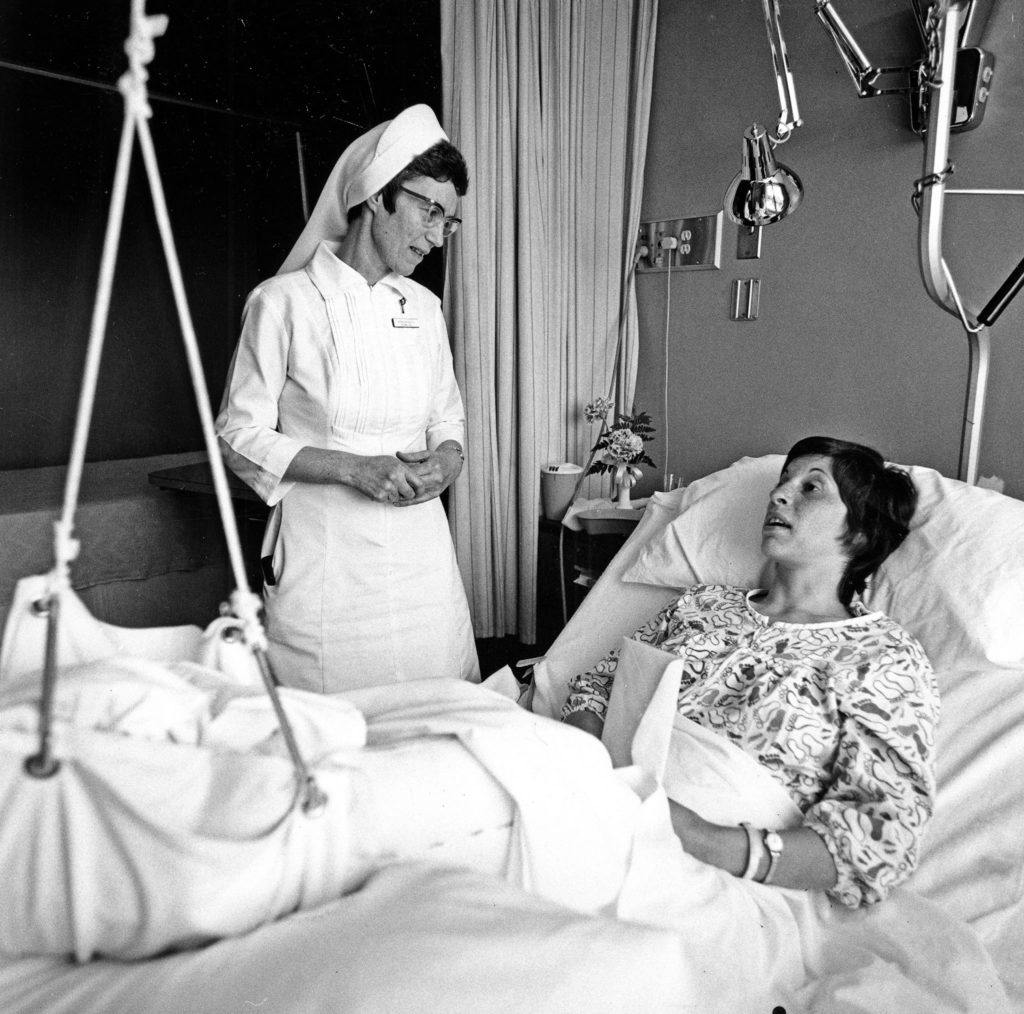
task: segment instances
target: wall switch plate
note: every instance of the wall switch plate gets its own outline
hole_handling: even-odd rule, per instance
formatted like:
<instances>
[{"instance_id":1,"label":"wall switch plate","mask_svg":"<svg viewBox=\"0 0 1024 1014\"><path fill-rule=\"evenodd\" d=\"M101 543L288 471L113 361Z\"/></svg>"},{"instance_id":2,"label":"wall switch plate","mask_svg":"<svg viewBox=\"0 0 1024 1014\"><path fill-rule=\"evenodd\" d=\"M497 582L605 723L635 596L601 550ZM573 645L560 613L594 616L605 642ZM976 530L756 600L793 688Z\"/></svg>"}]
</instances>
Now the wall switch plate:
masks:
<instances>
[{"instance_id":1,"label":"wall switch plate","mask_svg":"<svg viewBox=\"0 0 1024 1014\"><path fill-rule=\"evenodd\" d=\"M736 259L758 259L761 255L763 226L748 227L741 224L738 228L736 255Z\"/></svg>"},{"instance_id":2,"label":"wall switch plate","mask_svg":"<svg viewBox=\"0 0 1024 1014\"><path fill-rule=\"evenodd\" d=\"M739 321L749 321L757 319L759 310L760 279L734 279L733 286L731 312L731 319Z\"/></svg>"}]
</instances>

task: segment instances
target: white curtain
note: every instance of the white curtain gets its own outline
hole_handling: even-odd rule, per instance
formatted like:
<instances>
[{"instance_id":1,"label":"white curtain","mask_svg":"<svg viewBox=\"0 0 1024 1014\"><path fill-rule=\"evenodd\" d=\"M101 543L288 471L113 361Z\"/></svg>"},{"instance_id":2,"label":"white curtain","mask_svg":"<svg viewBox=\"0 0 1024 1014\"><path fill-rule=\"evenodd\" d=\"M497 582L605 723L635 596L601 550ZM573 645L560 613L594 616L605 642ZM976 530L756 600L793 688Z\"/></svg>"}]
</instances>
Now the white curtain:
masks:
<instances>
[{"instance_id":1,"label":"white curtain","mask_svg":"<svg viewBox=\"0 0 1024 1014\"><path fill-rule=\"evenodd\" d=\"M451 492L450 513L454 539L469 595L476 637L517 634L524 643L534 643L540 467L554 461L586 462L598 429L582 417L586 403L613 390L619 409L631 407L636 375L638 335L632 264L639 219L651 92L657 0L441 0L444 126L470 166L471 188L461 205L464 224L448 249L445 305L468 422L467 467Z\"/></svg>"}]
</instances>

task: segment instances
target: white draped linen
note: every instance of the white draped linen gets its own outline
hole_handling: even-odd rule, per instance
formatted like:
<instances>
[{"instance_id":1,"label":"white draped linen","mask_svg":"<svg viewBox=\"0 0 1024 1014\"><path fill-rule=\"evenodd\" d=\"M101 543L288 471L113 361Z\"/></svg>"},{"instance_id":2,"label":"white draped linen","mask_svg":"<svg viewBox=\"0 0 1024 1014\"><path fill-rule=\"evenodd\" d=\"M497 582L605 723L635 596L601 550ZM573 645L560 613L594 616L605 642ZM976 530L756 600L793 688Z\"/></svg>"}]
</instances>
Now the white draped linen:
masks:
<instances>
[{"instance_id":1,"label":"white draped linen","mask_svg":"<svg viewBox=\"0 0 1024 1014\"><path fill-rule=\"evenodd\" d=\"M651 92L657 0L442 0L443 121L470 166L471 189L462 202L463 226L450 245L445 300L458 380L467 408L467 468L451 490L451 525L477 637L517 633L524 642L535 641L536 558L540 467L552 461L585 461L596 434L581 412L586 403L614 389L620 410L632 404L638 343L632 261L638 225Z\"/></svg>"},{"instance_id":2,"label":"white draped linen","mask_svg":"<svg viewBox=\"0 0 1024 1014\"><path fill-rule=\"evenodd\" d=\"M439 897L427 927L434 947L390 956L388 917L370 925L359 947L336 951L329 914L334 899L351 895L358 909L362 885L390 864L427 859L449 884L451 866L499 876L565 908L545 939L520 938L486 970L499 976L513 964L528 991L544 954L556 949L574 989L555 1010L829 1010L1006 1011L1006 998L985 950L968 928L936 906L899 888L887 902L856 912L841 910L820 893L765 887L703 864L684 852L669 822L666 791L718 821L762 820L767 808L782 813L782 824L800 818L784 791L741 750L675 715L670 659L634 736L634 765L614 770L600 743L576 730L522 710L487 689L452 680L370 688L335 697L286 691L286 703L330 800L322 816L308 820L286 806L290 779L272 738L237 753L231 743L245 724L230 720L233 708L266 713L266 697L235 692L220 711L204 690L224 690L212 671L195 666L164 668L149 685L199 719L196 737L163 738L159 713L150 710L143 735L97 727L96 713L57 725L61 772L42 782L26 777L19 766L31 741L32 708L3 709L3 810L17 831L3 841L7 905L0 914L0 1005L5 1010L160 1010L169 967L162 958L125 963L92 960L74 976L58 974L65 954L159 955L168 946L234 935L241 969L210 968L201 948L185 958L193 973L173 996L179 1010L222 1011L225 980L257 1007L274 987L251 970L256 951L290 981L277 1006L292 1010L399 1010L403 982L429 983L442 966L449 996L422 1009L473 1010L448 958L479 915L460 907L464 925L451 937L444 922L452 898ZM619 956L617 929L576 949L564 945L580 910L620 926L667 931L655 953L637 957L637 1005L608 1004L606 973ZM377 900L422 923L416 906L428 884L404 877L404 894ZM391 961L393 985L364 980L361 995L346 993L350 970ZM110 683L124 667L111 659L62 683L65 704L81 681ZM130 1005L116 1000L133 967L147 969L151 995ZM308 945L282 966L279 949L298 936ZM313 942L303 930L312 920L325 934ZM392 751L408 749L400 765L388 765ZM493 835L471 833L482 816ZM452 750L466 753L462 766L450 764ZM500 993L483 1007L504 1010ZM193 688L172 687L176 674ZM648 985L672 988L652 997ZM328 967L338 984L323 982Z\"/></svg>"}]
</instances>

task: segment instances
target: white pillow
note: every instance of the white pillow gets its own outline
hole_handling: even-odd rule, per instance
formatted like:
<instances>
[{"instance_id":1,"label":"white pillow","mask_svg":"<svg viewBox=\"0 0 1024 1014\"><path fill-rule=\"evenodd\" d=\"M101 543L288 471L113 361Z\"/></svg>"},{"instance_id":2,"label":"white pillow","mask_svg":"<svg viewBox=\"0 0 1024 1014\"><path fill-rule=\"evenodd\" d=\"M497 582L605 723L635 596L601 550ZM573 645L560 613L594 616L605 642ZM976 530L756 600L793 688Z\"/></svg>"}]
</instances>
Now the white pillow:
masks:
<instances>
[{"instance_id":1,"label":"white pillow","mask_svg":"<svg viewBox=\"0 0 1024 1014\"><path fill-rule=\"evenodd\" d=\"M913 466L907 468L920 494L908 539L883 565L864 593L867 606L886 612L920 640L937 670L1024 665L1024 502L948 478L931 469ZM768 495L785 459L780 455L745 459L692 484L676 518L641 551L633 565L624 572L622 580L679 588L678 577L692 573L700 583L722 583L750 587L759 583L765 562L760 550L760 530Z\"/></svg>"},{"instance_id":2,"label":"white pillow","mask_svg":"<svg viewBox=\"0 0 1024 1014\"><path fill-rule=\"evenodd\" d=\"M785 458L780 454L757 458L745 457L725 469L698 480L686 487L678 516L641 550L635 561L623 574L623 581L680 588L696 583L718 583L749 587L758 584L765 561L760 548L761 526L771 490L777 482Z\"/></svg>"},{"instance_id":3,"label":"white pillow","mask_svg":"<svg viewBox=\"0 0 1024 1014\"><path fill-rule=\"evenodd\" d=\"M638 763L660 778L667 752L683 663L677 656L628 637L623 638L602 734L602 740L616 768ZM674 688L670 688L666 721L663 728L653 729L641 757L634 754L634 742L640 723L664 679L674 679ZM666 669L674 662L671 674Z\"/></svg>"},{"instance_id":4,"label":"white pillow","mask_svg":"<svg viewBox=\"0 0 1024 1014\"><path fill-rule=\"evenodd\" d=\"M1024 502L993 491L975 487L944 477L932 469L912 467L908 469L920 495L908 539L881 567L864 596L867 606L887 612L920 640L936 670L1024 666Z\"/></svg>"}]
</instances>

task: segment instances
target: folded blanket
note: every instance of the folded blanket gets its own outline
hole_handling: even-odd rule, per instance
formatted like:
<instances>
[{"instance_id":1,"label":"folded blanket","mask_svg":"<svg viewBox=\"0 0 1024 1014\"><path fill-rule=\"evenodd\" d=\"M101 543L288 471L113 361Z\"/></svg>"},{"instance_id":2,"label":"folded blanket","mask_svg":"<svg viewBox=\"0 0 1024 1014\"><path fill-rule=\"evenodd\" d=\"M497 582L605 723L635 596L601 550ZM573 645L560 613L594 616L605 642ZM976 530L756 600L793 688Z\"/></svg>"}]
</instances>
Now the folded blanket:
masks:
<instances>
[{"instance_id":1,"label":"folded blanket","mask_svg":"<svg viewBox=\"0 0 1024 1014\"><path fill-rule=\"evenodd\" d=\"M628 861L639 798L615 776L602 745L581 732L524 711L502 697L461 681L424 681L360 692L347 699L287 690L282 694L299 742L329 800L318 817L297 808L294 773L274 729L268 701L197 665L113 658L68 668L59 685L52 744L61 769L51 778L38 780L25 775L22 762L36 749L36 712L19 691L0 697L0 894L0 951L9 954L73 954L81 961L100 954L133 959L245 932L296 910L315 907L358 887L373 872L396 861L420 858L481 869L580 911L597 912L616 902Z\"/></svg>"}]
</instances>

